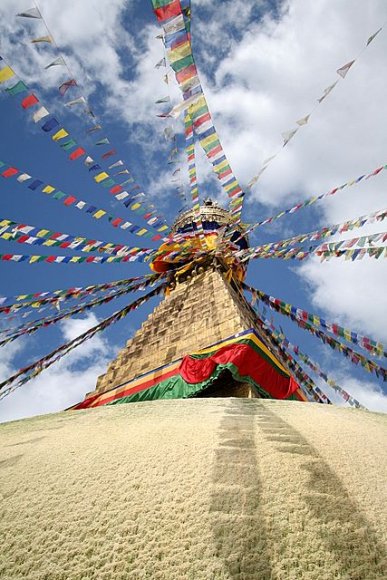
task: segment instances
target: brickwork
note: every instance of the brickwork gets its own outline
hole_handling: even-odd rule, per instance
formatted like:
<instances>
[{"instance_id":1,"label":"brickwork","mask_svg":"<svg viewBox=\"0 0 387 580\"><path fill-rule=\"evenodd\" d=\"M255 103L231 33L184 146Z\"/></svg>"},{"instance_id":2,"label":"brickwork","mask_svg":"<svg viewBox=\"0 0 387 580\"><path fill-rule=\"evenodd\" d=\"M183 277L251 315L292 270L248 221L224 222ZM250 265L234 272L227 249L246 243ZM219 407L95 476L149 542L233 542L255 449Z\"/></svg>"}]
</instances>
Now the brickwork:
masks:
<instances>
[{"instance_id":1,"label":"brickwork","mask_svg":"<svg viewBox=\"0 0 387 580\"><path fill-rule=\"evenodd\" d=\"M239 332L253 327L254 323L248 307L241 295L224 279L224 275L213 266L203 273L181 283L157 306L133 337L119 353L116 359L109 365L106 374L100 376L97 383L96 392L101 393L165 364L215 343Z\"/></svg>"}]
</instances>

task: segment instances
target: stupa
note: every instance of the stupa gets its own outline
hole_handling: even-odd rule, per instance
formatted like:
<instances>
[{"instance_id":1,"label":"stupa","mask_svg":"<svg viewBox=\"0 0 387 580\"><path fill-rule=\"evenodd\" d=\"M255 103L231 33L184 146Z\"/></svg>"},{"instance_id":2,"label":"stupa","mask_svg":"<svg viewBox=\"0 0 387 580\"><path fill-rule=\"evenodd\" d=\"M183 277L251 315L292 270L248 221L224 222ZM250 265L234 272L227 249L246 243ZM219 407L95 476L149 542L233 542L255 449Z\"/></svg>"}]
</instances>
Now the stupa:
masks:
<instances>
[{"instance_id":1,"label":"stupa","mask_svg":"<svg viewBox=\"0 0 387 580\"><path fill-rule=\"evenodd\" d=\"M191 209L179 215L172 228L173 242L160 250L160 255L153 260L151 267L154 271L166 273L167 287L164 298L108 367L106 373L100 376L94 391L87 394L85 400L74 408L82 408L147 400L194 397L222 396L270 398L306 400L305 392L295 381L280 350L263 332L256 315L243 294L241 283L245 275L245 265L241 264L228 249L246 249L249 241L242 224L236 225L232 214L207 198L198 213ZM185 261L179 240L179 235L190 250ZM192 260L192 249L197 245L197 257ZM179 252L173 251L178 244Z\"/></svg>"}]
</instances>

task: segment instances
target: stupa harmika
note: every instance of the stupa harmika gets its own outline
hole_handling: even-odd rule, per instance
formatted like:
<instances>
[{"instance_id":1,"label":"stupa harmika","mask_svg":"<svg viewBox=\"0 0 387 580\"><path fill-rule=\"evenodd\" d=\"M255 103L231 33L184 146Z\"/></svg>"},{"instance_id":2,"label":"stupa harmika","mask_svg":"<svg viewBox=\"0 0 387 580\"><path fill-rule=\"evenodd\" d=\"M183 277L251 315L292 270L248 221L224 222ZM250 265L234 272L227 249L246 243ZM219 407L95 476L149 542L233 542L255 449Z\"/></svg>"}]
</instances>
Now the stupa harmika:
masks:
<instances>
[{"instance_id":1,"label":"stupa harmika","mask_svg":"<svg viewBox=\"0 0 387 580\"><path fill-rule=\"evenodd\" d=\"M229 243L242 249L248 247L248 240L241 225L237 229L230 212L208 199L201 207L199 216L192 210L181 213L171 230L176 235L193 233L190 244L200 244L212 250L219 246L219 252L211 253L201 252L196 260L192 260L192 252L186 262L179 251L176 261L164 261L165 253L153 261L152 270L167 272L168 288L165 297L109 366L105 374L99 377L95 391L88 393L84 401L74 408L79 408L146 400L193 397L222 396L255 397L306 400L305 393L294 380L279 350L261 330L258 319L243 295L241 285L245 272L244 267L225 250L224 241L230 231ZM198 236L197 223L203 226L202 234Z\"/></svg>"}]
</instances>

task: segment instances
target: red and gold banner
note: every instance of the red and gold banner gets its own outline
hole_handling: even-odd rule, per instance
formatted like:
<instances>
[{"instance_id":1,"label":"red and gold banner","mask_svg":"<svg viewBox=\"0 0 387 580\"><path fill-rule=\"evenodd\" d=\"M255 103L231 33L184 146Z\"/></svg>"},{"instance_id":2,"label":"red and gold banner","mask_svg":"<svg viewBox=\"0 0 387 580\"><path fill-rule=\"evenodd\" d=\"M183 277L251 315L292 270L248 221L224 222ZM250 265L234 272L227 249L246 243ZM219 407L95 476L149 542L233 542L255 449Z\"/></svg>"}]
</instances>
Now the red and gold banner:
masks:
<instances>
[{"instance_id":1,"label":"red and gold banner","mask_svg":"<svg viewBox=\"0 0 387 580\"><path fill-rule=\"evenodd\" d=\"M295 398L299 400L305 400L305 396L289 372L278 360L263 343L254 330L251 329L237 336L233 336L195 354L188 355L169 365L161 367L123 385L114 388L107 392L92 396L71 408L77 409L149 400L187 398L194 396L211 386L221 375L223 371L228 370L236 381L250 384L262 398L282 399Z\"/></svg>"}]
</instances>

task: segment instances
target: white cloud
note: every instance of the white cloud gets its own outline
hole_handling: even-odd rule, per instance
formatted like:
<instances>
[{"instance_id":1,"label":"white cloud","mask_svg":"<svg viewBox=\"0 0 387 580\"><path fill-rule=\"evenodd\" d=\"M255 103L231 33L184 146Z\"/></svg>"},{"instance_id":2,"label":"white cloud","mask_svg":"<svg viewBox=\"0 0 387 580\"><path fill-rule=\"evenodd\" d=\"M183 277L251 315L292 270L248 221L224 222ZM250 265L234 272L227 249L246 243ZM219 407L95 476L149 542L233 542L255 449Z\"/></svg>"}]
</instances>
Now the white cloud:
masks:
<instances>
[{"instance_id":1,"label":"white cloud","mask_svg":"<svg viewBox=\"0 0 387 580\"><path fill-rule=\"evenodd\" d=\"M246 184L257 171L263 160L281 147L281 133L296 126L295 121L313 111L310 121L280 153L247 198L244 219L255 221L306 197L322 193L386 162L384 117L386 86L384 70L387 47L387 29L383 31L361 55L346 77L320 106L315 105L324 88L338 79L336 69L359 55L368 37L386 21L387 7L383 0L368 3L349 0L291 0L277 4L279 12L272 13L272 2L245 0L222 2L222 8L207 0L195 0L193 4L193 37L201 76L215 124L236 176ZM137 31L131 22L126 31L121 23L125 9L137 9L139 1L114 0L110 2L42 0L40 5L59 44L66 52L77 77L85 80L85 91L96 99L95 86L85 75L102 83L108 120L109 111L128 125L131 139L142 145L152 189L163 199L169 195L168 173L160 170L160 159L153 165L155 154L164 144L161 136L164 123L156 118L156 99L166 94L161 72L153 67L163 55L162 43L154 37L160 30L154 22ZM381 313L386 312L386 274L383 262L365 258L362 262L345 262L341 259L323 263L311 259L298 268L301 283L308 289L311 300L321 314L382 340L387 336ZM24 1L3 0L0 8L3 56L10 52L24 76L44 86L58 86L60 70L42 71L47 56L26 45L35 24L14 20L14 13L26 8ZM386 205L382 195L387 185L387 171L378 176L346 190L317 205L320 225L333 224L374 211ZM278 239L286 236L289 227L302 232L304 218L310 210L306 209L275 223ZM199 155L198 170L202 193L217 189L209 178L210 167ZM178 87L171 83L171 97L176 101L181 99ZM123 50L130 63L130 75L122 57ZM258 6L262 10L263 18L252 17ZM359 231L378 231L377 226ZM19 38L26 44L21 46L14 41Z\"/></svg>"},{"instance_id":2,"label":"white cloud","mask_svg":"<svg viewBox=\"0 0 387 580\"><path fill-rule=\"evenodd\" d=\"M60 411L82 400L87 392L94 390L97 376L106 372L107 365L114 356L116 349L109 344L107 340L100 335L87 341L37 377L16 390L12 394L0 401L0 422L8 421L41 414ZM0 379L4 380L17 370L14 366L14 357L28 348L28 339L22 339L0 350ZM99 322L94 314L88 314L86 318L76 319L67 319L59 324L63 343L71 340Z\"/></svg>"}]
</instances>

